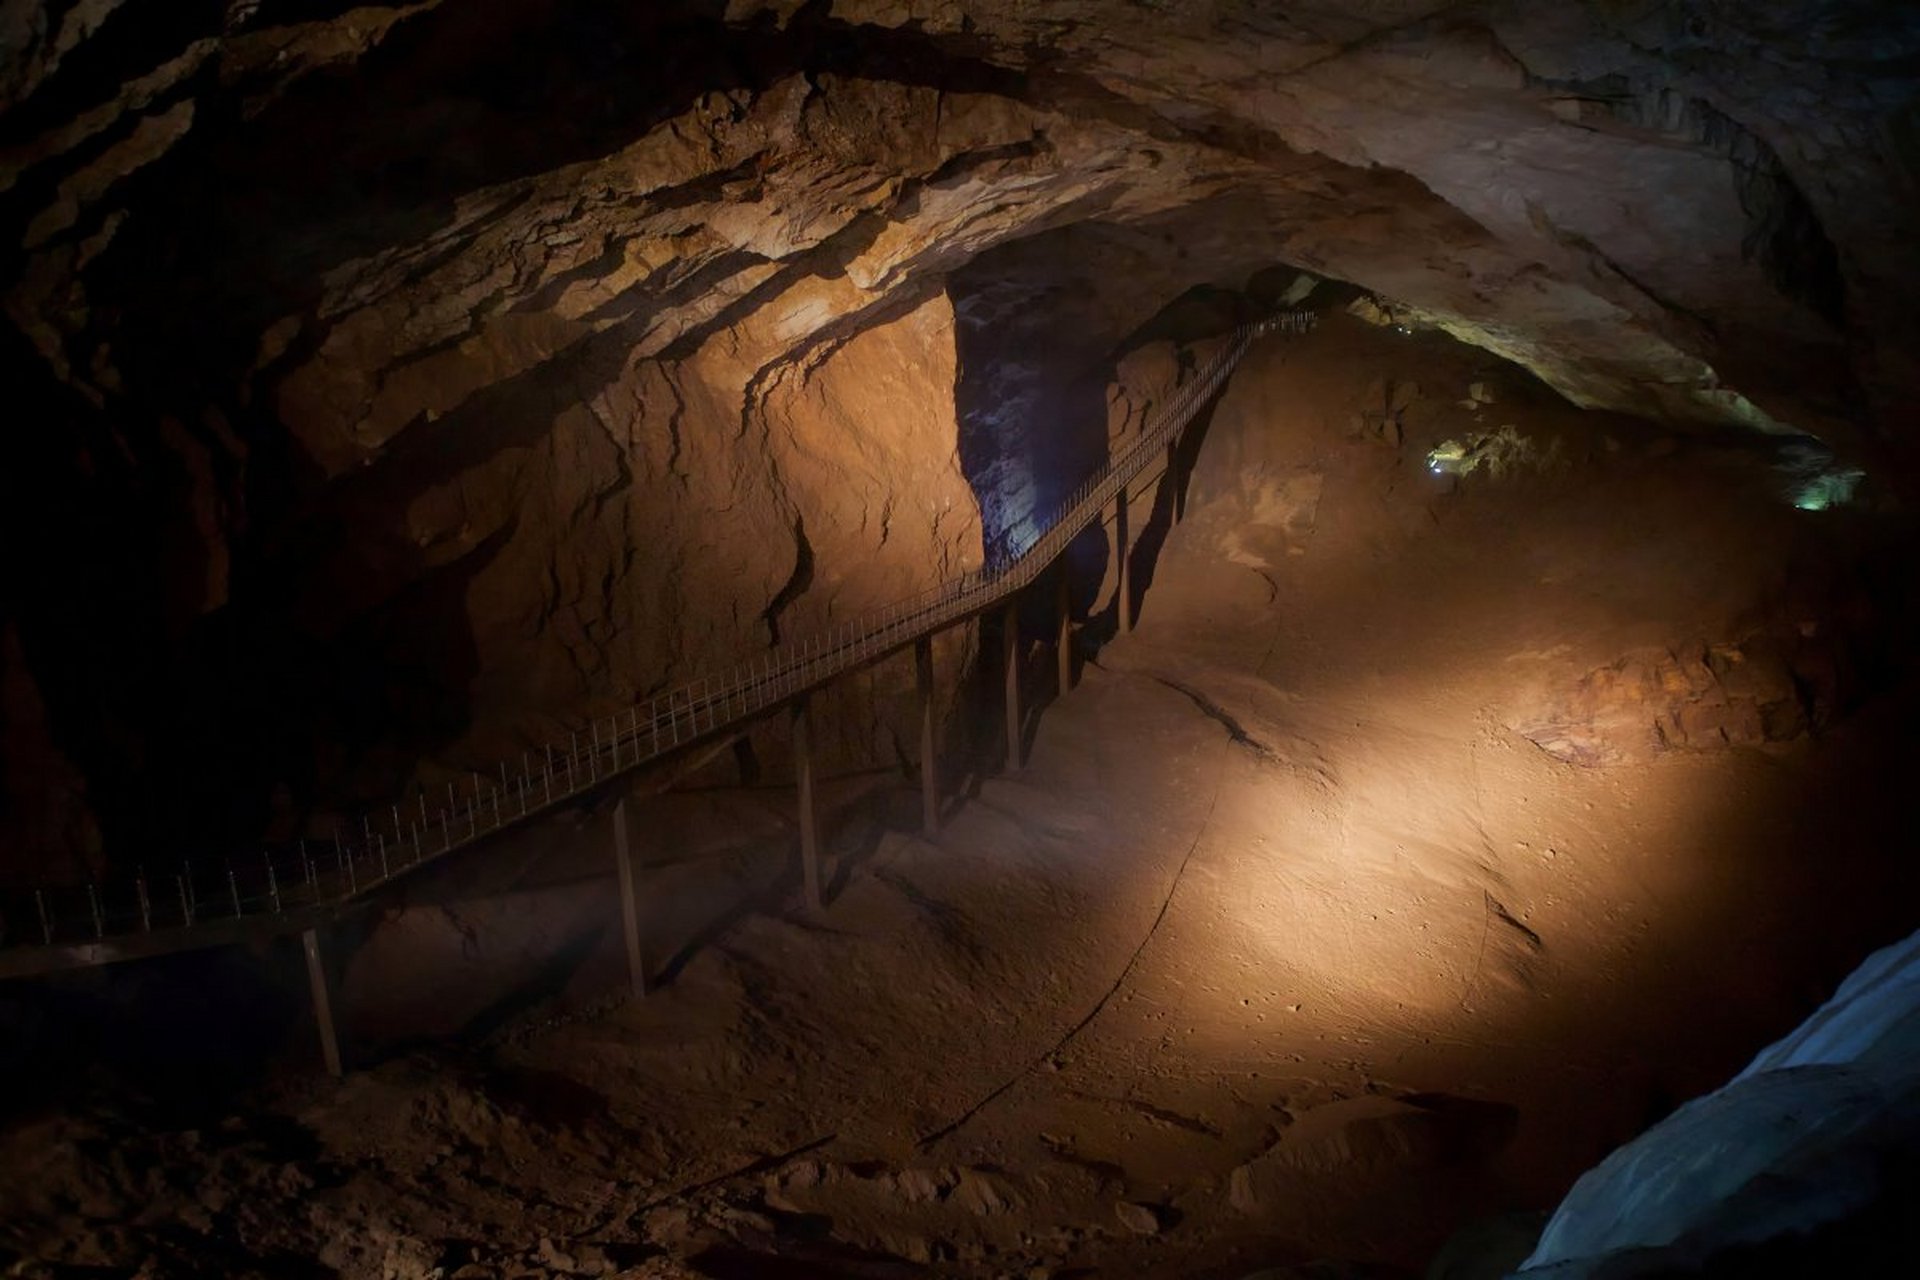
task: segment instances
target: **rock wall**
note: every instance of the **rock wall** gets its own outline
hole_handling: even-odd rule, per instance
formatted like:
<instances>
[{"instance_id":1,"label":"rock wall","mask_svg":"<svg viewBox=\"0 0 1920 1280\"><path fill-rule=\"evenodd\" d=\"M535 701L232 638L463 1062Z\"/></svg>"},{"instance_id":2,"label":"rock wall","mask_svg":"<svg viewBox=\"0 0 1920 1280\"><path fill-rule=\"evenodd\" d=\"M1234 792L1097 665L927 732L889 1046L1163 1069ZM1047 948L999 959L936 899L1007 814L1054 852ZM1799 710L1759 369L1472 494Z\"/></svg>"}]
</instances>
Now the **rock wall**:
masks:
<instances>
[{"instance_id":1,"label":"rock wall","mask_svg":"<svg viewBox=\"0 0 1920 1280\"><path fill-rule=\"evenodd\" d=\"M1600 1276L1873 1274L1911 1255L1918 1234L1907 1209L1920 1176L1913 1153L1920 1136L1920 1096L1913 1065L1920 1020L1915 936L1870 955L1827 1003L1789 1036L1765 1050L1728 1085L1689 1103L1585 1174L1550 1218L1539 1243L1515 1275L1563 1280Z\"/></svg>"},{"instance_id":2,"label":"rock wall","mask_svg":"<svg viewBox=\"0 0 1920 1280\"><path fill-rule=\"evenodd\" d=\"M1904 222L1912 191L1919 22L1866 5L1493 5L1469 15L1386 0L1342 8L923 2L401 5L272 0L182 6L167 0L12 1L0 8L0 205L5 365L31 431L5 476L11 616L55 746L83 775L108 848L255 838L266 824L475 763L586 713L935 579L979 554L974 514L951 466L978 421L994 456L1052 457L1049 412L1003 377L1015 347L1055 317L1095 317L1028 367L1063 384L1105 388L1113 345L1180 292L1295 263L1372 289L1529 368L1576 400L1714 423L1813 430L1860 452L1904 448L1889 413L1916 385L1908 292L1920 271ZM947 287L961 316L959 374L1031 413L953 404ZM849 711L844 760L885 744L878 720ZM1024 496L989 478L984 501L1030 507L1052 478ZM51 529L66 544L60 564L33 553Z\"/></svg>"},{"instance_id":3,"label":"rock wall","mask_svg":"<svg viewBox=\"0 0 1920 1280\"><path fill-rule=\"evenodd\" d=\"M1644 758L1669 750L1790 742L1833 714L1838 668L1831 645L1809 621L1806 633L1760 634L1738 642L1639 649L1587 674L1517 729L1555 758L1587 766Z\"/></svg>"}]
</instances>

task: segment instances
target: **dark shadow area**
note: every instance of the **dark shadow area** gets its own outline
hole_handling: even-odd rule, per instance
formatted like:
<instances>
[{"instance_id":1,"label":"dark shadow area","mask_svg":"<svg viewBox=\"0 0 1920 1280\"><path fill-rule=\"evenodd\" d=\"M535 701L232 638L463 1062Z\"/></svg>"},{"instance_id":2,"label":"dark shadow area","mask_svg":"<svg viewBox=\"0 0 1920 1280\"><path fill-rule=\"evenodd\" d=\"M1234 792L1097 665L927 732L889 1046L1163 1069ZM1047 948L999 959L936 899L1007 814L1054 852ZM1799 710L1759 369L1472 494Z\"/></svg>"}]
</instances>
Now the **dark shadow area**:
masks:
<instances>
[{"instance_id":1,"label":"dark shadow area","mask_svg":"<svg viewBox=\"0 0 1920 1280\"><path fill-rule=\"evenodd\" d=\"M1912 1210L1920 1200L1920 1157L1911 1147L1885 1151L1877 1161L1875 1193L1862 1204L1833 1221L1805 1231L1784 1232L1762 1242L1722 1248L1701 1262L1688 1257L1701 1252L1684 1241L1670 1251L1657 1251L1651 1264L1631 1268L1635 1280L1795 1280L1815 1276L1865 1280L1909 1271L1920 1252L1920 1219ZM1631 1262L1617 1269L1623 1274Z\"/></svg>"},{"instance_id":2,"label":"dark shadow area","mask_svg":"<svg viewBox=\"0 0 1920 1280\"><path fill-rule=\"evenodd\" d=\"M700 1274L715 1280L898 1280L932 1274L927 1268L893 1257L826 1242L790 1241L764 1252L736 1246L716 1246L691 1257L687 1264Z\"/></svg>"},{"instance_id":3,"label":"dark shadow area","mask_svg":"<svg viewBox=\"0 0 1920 1280\"><path fill-rule=\"evenodd\" d=\"M22 433L20 457L0 479L11 595L1 621L17 626L24 671L45 707L46 743L84 779L86 807L100 827L96 843L121 872L245 853L304 834L299 816L353 775L389 786L426 746L465 729L467 689L478 667L463 600L469 584L505 543L504 532L438 569L421 571L418 549L366 536L384 525L353 521L357 536L330 522L313 534L332 560L318 580L293 590L280 581L211 610L201 596L211 572L186 482L174 461L156 458L119 465L125 440L75 394L56 385L9 329L0 333L0 361L38 412L36 430ZM84 875L9 847L0 875L19 882ZM366 587L391 580L399 564L411 565L405 586L368 598ZM53 807L36 821L40 833L76 819ZM48 529L66 539L58 557L40 554ZM52 843L85 846L89 838L74 832Z\"/></svg>"},{"instance_id":4,"label":"dark shadow area","mask_svg":"<svg viewBox=\"0 0 1920 1280\"><path fill-rule=\"evenodd\" d=\"M1248 211L1231 201L1215 201L1136 224L1083 223L1019 240L981 254L948 280L956 321L956 404L962 469L979 500L988 560L1018 555L1056 514L1065 498L1109 457L1109 387L1117 365L1130 353L1155 342L1189 343L1228 331L1261 307L1239 291L1276 270L1263 246L1224 232ZM1099 579L1106 562L1090 537L1073 547L1076 582Z\"/></svg>"},{"instance_id":5,"label":"dark shadow area","mask_svg":"<svg viewBox=\"0 0 1920 1280\"><path fill-rule=\"evenodd\" d=\"M773 881L752 894L740 897L722 912L709 918L693 929L667 959L651 971L650 979L662 986L675 981L692 960L725 937L732 929L751 916L778 914L796 898L801 888L801 874L796 845L794 853L786 861L785 870Z\"/></svg>"},{"instance_id":6,"label":"dark shadow area","mask_svg":"<svg viewBox=\"0 0 1920 1280\"><path fill-rule=\"evenodd\" d=\"M1174 485L1163 482L1155 484L1153 504L1132 530L1128 558L1131 615L1136 624L1141 620L1163 547L1175 526L1175 504L1183 501L1175 487L1190 476L1193 463L1203 446L1218 400L1217 396L1197 412L1182 437L1174 458L1176 476ZM1118 625L1117 598L1109 611L1112 629Z\"/></svg>"},{"instance_id":7,"label":"dark shadow area","mask_svg":"<svg viewBox=\"0 0 1920 1280\"><path fill-rule=\"evenodd\" d=\"M501 994L468 1020L451 1036L435 1036L389 1040L356 1056L355 1066L370 1067L421 1050L447 1044L470 1045L481 1043L525 1013L560 995L598 947L607 931L603 924L576 930L562 946L540 961L515 987Z\"/></svg>"},{"instance_id":8,"label":"dark shadow area","mask_svg":"<svg viewBox=\"0 0 1920 1280\"><path fill-rule=\"evenodd\" d=\"M1181 362L1179 378L1191 377L1195 363L1194 346L1269 312L1294 271L1242 245L1239 255L1208 240L1213 214L1204 206L1171 220L1124 227L1088 223L1032 237L981 255L951 279L958 361L955 395L962 467L980 503L986 556L990 563L1016 557L1049 524L1073 490L1108 461L1116 410L1109 400L1119 367L1130 355L1159 343L1172 344ZM1112 509L1067 548L1070 613L1079 620L1074 647L1092 654L1118 631L1118 598L1096 616L1088 616L1112 567ZM1172 520L1173 489L1161 485L1150 510L1130 509L1129 560L1136 617ZM1052 590L1034 590L1019 601L1022 640L1049 649L1056 631L1056 598ZM1181 473L1189 472L1205 438L1205 412L1179 446ZM982 666L998 672L998 618L983 619ZM1190 231L1202 251L1188 257L1180 236ZM1151 418L1155 405L1134 406Z\"/></svg>"},{"instance_id":9,"label":"dark shadow area","mask_svg":"<svg viewBox=\"0 0 1920 1280\"><path fill-rule=\"evenodd\" d=\"M261 952L232 947L71 972L34 980L0 983L0 1112L9 1118L83 1106L94 1097L113 1097L159 1125L192 1124L224 1117L235 1098L261 1085L277 1056L309 1046L318 1063L317 1037L312 1030L303 957L298 939L283 939Z\"/></svg>"},{"instance_id":10,"label":"dark shadow area","mask_svg":"<svg viewBox=\"0 0 1920 1280\"><path fill-rule=\"evenodd\" d=\"M896 831L918 834L918 794L888 785L822 817L833 825L823 832L822 843L831 853L832 865L823 888L823 899L829 907L840 897L854 877L870 864L889 833ZM911 807L902 800L913 800Z\"/></svg>"}]
</instances>

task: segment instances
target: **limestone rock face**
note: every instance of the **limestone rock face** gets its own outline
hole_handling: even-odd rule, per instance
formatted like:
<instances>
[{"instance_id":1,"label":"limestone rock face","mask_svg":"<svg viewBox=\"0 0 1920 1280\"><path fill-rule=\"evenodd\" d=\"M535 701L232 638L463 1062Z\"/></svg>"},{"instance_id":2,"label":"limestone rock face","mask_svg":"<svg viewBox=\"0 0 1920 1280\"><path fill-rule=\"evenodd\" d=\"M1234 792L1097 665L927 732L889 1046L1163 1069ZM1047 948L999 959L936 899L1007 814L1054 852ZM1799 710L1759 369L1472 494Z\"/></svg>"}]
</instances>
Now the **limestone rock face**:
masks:
<instances>
[{"instance_id":1,"label":"limestone rock face","mask_svg":"<svg viewBox=\"0 0 1920 1280\"><path fill-rule=\"evenodd\" d=\"M1762 630L1733 642L1639 649L1589 673L1551 699L1540 714L1513 726L1542 750L1569 763L1592 766L1642 759L1671 750L1709 750L1732 746L1755 747L1792 740L1835 719L1855 695L1856 671L1871 664L1866 637L1808 623L1797 629L1785 626Z\"/></svg>"},{"instance_id":2,"label":"limestone rock face","mask_svg":"<svg viewBox=\"0 0 1920 1280\"><path fill-rule=\"evenodd\" d=\"M1542 718L1519 727L1522 733L1549 754L1572 763L1594 765L1649 756L1673 748L1760 744L1791 739L1806 730L1807 716L1787 666L1764 640L1757 643L1719 645L1676 651L1658 647L1637 651L1587 674Z\"/></svg>"},{"instance_id":3,"label":"limestone rock face","mask_svg":"<svg viewBox=\"0 0 1920 1280\"><path fill-rule=\"evenodd\" d=\"M278 786L301 812L481 763L565 724L976 565L992 539L1048 505L1105 446L1105 395L1121 345L1173 298L1302 267L1374 290L1414 316L1519 361L1576 400L1689 420L1814 431L1857 452L1888 448L1889 408L1915 387L1911 205L1920 19L1868 5L1495 4L1467 15L1389 0L1340 7L854 0L596 5L120 0L0 5L0 191L6 324L0 354L27 430L4 492L21 647L57 746L84 776L107 841L253 837ZM831 717L843 761L885 751L889 674ZM78 573L30 552L53 529L71 530Z\"/></svg>"}]
</instances>

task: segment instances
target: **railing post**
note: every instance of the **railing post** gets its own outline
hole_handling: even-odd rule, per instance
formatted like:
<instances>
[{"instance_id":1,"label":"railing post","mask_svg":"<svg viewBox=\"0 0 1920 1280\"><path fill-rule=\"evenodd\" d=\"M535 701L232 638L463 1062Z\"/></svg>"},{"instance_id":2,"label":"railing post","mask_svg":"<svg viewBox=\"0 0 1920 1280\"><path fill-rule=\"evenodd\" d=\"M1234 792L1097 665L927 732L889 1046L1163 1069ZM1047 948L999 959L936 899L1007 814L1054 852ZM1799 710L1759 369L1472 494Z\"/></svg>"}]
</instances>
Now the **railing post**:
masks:
<instances>
[{"instance_id":1,"label":"railing post","mask_svg":"<svg viewBox=\"0 0 1920 1280\"><path fill-rule=\"evenodd\" d=\"M930 835L939 829L939 792L937 746L937 714L934 693L934 673L931 635L923 635L915 641L916 680L920 718L921 785L923 810L923 832Z\"/></svg>"},{"instance_id":2,"label":"railing post","mask_svg":"<svg viewBox=\"0 0 1920 1280\"><path fill-rule=\"evenodd\" d=\"M1122 484L1116 493L1115 548L1117 567L1116 603L1118 611L1118 626L1120 634L1129 634L1133 627L1129 556L1128 495L1126 484Z\"/></svg>"},{"instance_id":3,"label":"railing post","mask_svg":"<svg viewBox=\"0 0 1920 1280\"><path fill-rule=\"evenodd\" d=\"M614 850L632 992L637 998L647 995L648 985L638 914L637 884L629 843L626 800L623 796L615 805L613 819Z\"/></svg>"},{"instance_id":4,"label":"railing post","mask_svg":"<svg viewBox=\"0 0 1920 1280\"><path fill-rule=\"evenodd\" d=\"M336 1079L343 1075L343 1062L333 1014L329 981L317 928L307 928L303 934L303 944L316 1023L320 1038L323 1056L328 1073Z\"/></svg>"},{"instance_id":5,"label":"railing post","mask_svg":"<svg viewBox=\"0 0 1920 1280\"><path fill-rule=\"evenodd\" d=\"M795 769L804 897L807 909L816 913L822 910L818 831L814 803L814 784L809 699L803 696L796 700L792 712L792 745Z\"/></svg>"},{"instance_id":6,"label":"railing post","mask_svg":"<svg viewBox=\"0 0 1920 1280\"><path fill-rule=\"evenodd\" d=\"M136 872L136 887L143 931L150 932L152 927L151 912L151 904L143 867Z\"/></svg>"},{"instance_id":7,"label":"railing post","mask_svg":"<svg viewBox=\"0 0 1920 1280\"><path fill-rule=\"evenodd\" d=\"M44 891L36 888L34 895L38 914L42 928L44 942L48 945L52 944L53 930L52 921L45 902Z\"/></svg>"},{"instance_id":8,"label":"railing post","mask_svg":"<svg viewBox=\"0 0 1920 1280\"><path fill-rule=\"evenodd\" d=\"M1018 596L1009 599L1003 615L1003 650L1007 761L1009 769L1017 770L1022 766L1021 753L1022 730L1020 704L1020 657Z\"/></svg>"}]
</instances>

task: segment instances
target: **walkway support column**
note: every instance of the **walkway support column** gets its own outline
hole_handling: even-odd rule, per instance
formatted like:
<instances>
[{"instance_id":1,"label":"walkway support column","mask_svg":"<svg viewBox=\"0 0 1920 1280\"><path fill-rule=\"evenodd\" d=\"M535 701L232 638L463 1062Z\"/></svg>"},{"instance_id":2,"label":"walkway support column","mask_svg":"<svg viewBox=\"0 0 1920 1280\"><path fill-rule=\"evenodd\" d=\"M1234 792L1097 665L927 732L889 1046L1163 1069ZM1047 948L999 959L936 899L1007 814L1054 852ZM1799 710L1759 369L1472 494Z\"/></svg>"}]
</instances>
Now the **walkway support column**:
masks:
<instances>
[{"instance_id":1,"label":"walkway support column","mask_svg":"<svg viewBox=\"0 0 1920 1280\"><path fill-rule=\"evenodd\" d=\"M1168 441L1166 472L1167 482L1171 487L1171 522L1175 525L1180 524L1184 516L1185 494L1182 471L1178 454L1179 442L1177 437Z\"/></svg>"},{"instance_id":2,"label":"walkway support column","mask_svg":"<svg viewBox=\"0 0 1920 1280\"><path fill-rule=\"evenodd\" d=\"M1058 689L1062 697L1072 689L1072 666L1071 577L1065 555L1058 565L1056 595L1056 632L1055 643L1057 667Z\"/></svg>"},{"instance_id":3,"label":"walkway support column","mask_svg":"<svg viewBox=\"0 0 1920 1280\"><path fill-rule=\"evenodd\" d=\"M823 909L819 860L819 842L814 800L814 783L809 700L803 696L795 702L792 714L792 738L797 788L804 898L807 909L817 913Z\"/></svg>"},{"instance_id":4,"label":"walkway support column","mask_svg":"<svg viewBox=\"0 0 1920 1280\"><path fill-rule=\"evenodd\" d=\"M337 1079L343 1076L342 1056L331 1004L330 985L317 927L306 928L302 938L315 1017L326 1067L329 1074Z\"/></svg>"},{"instance_id":5,"label":"walkway support column","mask_svg":"<svg viewBox=\"0 0 1920 1280\"><path fill-rule=\"evenodd\" d=\"M648 992L648 979L644 958L638 910L637 881L630 848L626 801L624 797L615 805L612 817L614 851L622 913L623 928L630 975L631 989L634 996L643 998Z\"/></svg>"},{"instance_id":6,"label":"walkway support column","mask_svg":"<svg viewBox=\"0 0 1920 1280\"><path fill-rule=\"evenodd\" d=\"M1117 561L1117 587L1118 629L1121 634L1129 634L1133 627L1129 556L1128 494L1124 484L1116 495L1115 541Z\"/></svg>"},{"instance_id":7,"label":"walkway support column","mask_svg":"<svg viewBox=\"0 0 1920 1280\"><path fill-rule=\"evenodd\" d=\"M916 678L920 717L921 786L923 810L923 832L930 835L938 830L939 816L938 762L936 747L937 715L934 698L934 674L931 636L922 636L915 643Z\"/></svg>"},{"instance_id":8,"label":"walkway support column","mask_svg":"<svg viewBox=\"0 0 1920 1280\"><path fill-rule=\"evenodd\" d=\"M1008 767L1015 770L1021 767L1020 658L1018 596L1009 601L1004 613L1003 641L1006 728Z\"/></svg>"}]
</instances>

